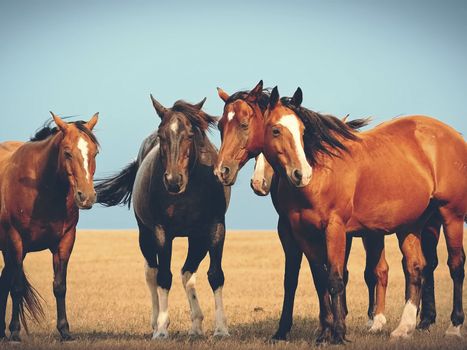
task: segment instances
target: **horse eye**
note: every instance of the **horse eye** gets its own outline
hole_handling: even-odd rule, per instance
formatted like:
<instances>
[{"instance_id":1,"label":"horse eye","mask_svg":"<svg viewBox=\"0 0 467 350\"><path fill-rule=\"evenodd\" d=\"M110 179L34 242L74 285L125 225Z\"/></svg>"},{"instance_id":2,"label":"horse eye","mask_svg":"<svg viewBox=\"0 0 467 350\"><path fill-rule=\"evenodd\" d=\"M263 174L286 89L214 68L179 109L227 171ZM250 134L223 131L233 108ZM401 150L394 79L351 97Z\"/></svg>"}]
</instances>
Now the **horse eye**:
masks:
<instances>
[{"instance_id":1,"label":"horse eye","mask_svg":"<svg viewBox=\"0 0 467 350\"><path fill-rule=\"evenodd\" d=\"M72 155L70 151L66 150L65 149L64 154L67 159L71 159L72 157Z\"/></svg>"},{"instance_id":2,"label":"horse eye","mask_svg":"<svg viewBox=\"0 0 467 350\"><path fill-rule=\"evenodd\" d=\"M273 136L277 137L278 136L280 135L280 129L278 128L273 128L272 131Z\"/></svg>"},{"instance_id":3,"label":"horse eye","mask_svg":"<svg viewBox=\"0 0 467 350\"><path fill-rule=\"evenodd\" d=\"M248 122L242 122L240 125L242 129L247 130L248 128Z\"/></svg>"}]
</instances>

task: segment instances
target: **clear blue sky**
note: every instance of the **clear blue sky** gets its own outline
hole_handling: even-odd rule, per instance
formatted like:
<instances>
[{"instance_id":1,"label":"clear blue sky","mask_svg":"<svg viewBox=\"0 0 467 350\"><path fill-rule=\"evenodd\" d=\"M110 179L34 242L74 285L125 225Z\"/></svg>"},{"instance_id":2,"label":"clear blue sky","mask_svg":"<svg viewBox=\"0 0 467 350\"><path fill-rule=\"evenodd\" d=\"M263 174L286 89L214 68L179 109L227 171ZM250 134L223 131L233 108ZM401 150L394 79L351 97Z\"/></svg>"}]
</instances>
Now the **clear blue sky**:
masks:
<instances>
[{"instance_id":1,"label":"clear blue sky","mask_svg":"<svg viewBox=\"0 0 467 350\"><path fill-rule=\"evenodd\" d=\"M164 105L170 106L180 97L194 103L207 96L205 107L210 114L221 115L224 106L216 92L216 85L230 93L253 86L262 78L267 86L278 85L282 94L291 95L298 85L304 90L304 106L341 116L349 113L354 117L374 115L375 124L401 114L422 113L434 116L466 134L467 127L467 1L242 1L59 1L0 1L0 140L26 140L49 116L49 109L60 115L76 115L86 119L99 110L100 119L96 132L102 146L98 161L97 176L107 175L118 170L136 156L140 143L159 123L149 99L150 92ZM269 198L256 197L249 188L252 164L244 168L235 186L227 218L227 228L244 229L276 228L277 218ZM136 226L132 212L122 208L96 208L82 213L79 228L130 228ZM218 146L220 139L216 130L211 137Z\"/></svg>"}]
</instances>

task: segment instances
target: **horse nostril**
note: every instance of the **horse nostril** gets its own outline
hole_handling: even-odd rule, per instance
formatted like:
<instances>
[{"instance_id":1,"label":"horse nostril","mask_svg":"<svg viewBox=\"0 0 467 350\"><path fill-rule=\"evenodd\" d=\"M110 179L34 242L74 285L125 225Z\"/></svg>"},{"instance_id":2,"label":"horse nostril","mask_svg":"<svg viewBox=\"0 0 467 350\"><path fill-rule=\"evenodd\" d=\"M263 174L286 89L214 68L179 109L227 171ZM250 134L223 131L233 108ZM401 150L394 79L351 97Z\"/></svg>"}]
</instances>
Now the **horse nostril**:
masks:
<instances>
[{"instance_id":1,"label":"horse nostril","mask_svg":"<svg viewBox=\"0 0 467 350\"><path fill-rule=\"evenodd\" d=\"M301 180L303 176L302 172L298 169L296 169L293 171L293 175L295 178L296 179L300 181L301 181Z\"/></svg>"},{"instance_id":2,"label":"horse nostril","mask_svg":"<svg viewBox=\"0 0 467 350\"><path fill-rule=\"evenodd\" d=\"M164 177L167 182L169 182L171 179L172 177L168 174L170 173L165 172L167 173L164 173Z\"/></svg>"},{"instance_id":3,"label":"horse nostril","mask_svg":"<svg viewBox=\"0 0 467 350\"><path fill-rule=\"evenodd\" d=\"M223 168L222 166L221 173L222 175L227 176L228 176L230 172L230 168L226 166L224 166Z\"/></svg>"},{"instance_id":4,"label":"horse nostril","mask_svg":"<svg viewBox=\"0 0 467 350\"><path fill-rule=\"evenodd\" d=\"M77 193L78 197L80 201L84 201L85 200L85 196L82 191L78 190Z\"/></svg>"}]
</instances>

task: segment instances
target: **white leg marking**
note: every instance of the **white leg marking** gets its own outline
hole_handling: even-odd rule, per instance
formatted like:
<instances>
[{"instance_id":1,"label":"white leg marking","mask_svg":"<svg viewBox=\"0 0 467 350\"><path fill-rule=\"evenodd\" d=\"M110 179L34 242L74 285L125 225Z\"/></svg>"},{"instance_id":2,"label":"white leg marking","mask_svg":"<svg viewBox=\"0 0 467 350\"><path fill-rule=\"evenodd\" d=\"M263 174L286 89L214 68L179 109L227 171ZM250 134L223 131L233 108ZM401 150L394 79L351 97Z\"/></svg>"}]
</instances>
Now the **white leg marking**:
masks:
<instances>
[{"instance_id":1,"label":"white leg marking","mask_svg":"<svg viewBox=\"0 0 467 350\"><path fill-rule=\"evenodd\" d=\"M381 331L386 323L387 323L386 316L385 318L384 314L378 314L374 316L373 321L369 330L369 332L375 333Z\"/></svg>"},{"instance_id":2,"label":"white leg marking","mask_svg":"<svg viewBox=\"0 0 467 350\"><path fill-rule=\"evenodd\" d=\"M297 115L292 114L288 115L283 115L277 123L282 125L289 130L293 137L295 146L301 169L300 169L303 175L302 182L304 185L308 184L311 178L312 174L312 169L307 160L301 141L301 137L298 119Z\"/></svg>"},{"instance_id":3,"label":"white leg marking","mask_svg":"<svg viewBox=\"0 0 467 350\"><path fill-rule=\"evenodd\" d=\"M227 117L227 118L229 122L234 118L235 114L235 112L231 111L232 112L228 112Z\"/></svg>"},{"instance_id":4,"label":"white leg marking","mask_svg":"<svg viewBox=\"0 0 467 350\"><path fill-rule=\"evenodd\" d=\"M222 287L220 287L214 291L215 307L215 323L216 321L215 327L214 336L228 336L230 335L228 331L226 319L224 311L222 293Z\"/></svg>"},{"instance_id":5,"label":"white leg marking","mask_svg":"<svg viewBox=\"0 0 467 350\"><path fill-rule=\"evenodd\" d=\"M157 272L158 272L157 268L153 268L149 267L146 262L145 267L145 272L146 282L151 294L152 306L152 310L151 325L154 332L157 332L157 319L159 312L159 301L157 291Z\"/></svg>"},{"instance_id":6,"label":"white leg marking","mask_svg":"<svg viewBox=\"0 0 467 350\"><path fill-rule=\"evenodd\" d=\"M400 338L406 338L410 337L414 330L416 326L417 308L412 302L411 300L408 300L404 308L400 322L397 328L391 333L391 337Z\"/></svg>"},{"instance_id":7,"label":"white leg marking","mask_svg":"<svg viewBox=\"0 0 467 350\"><path fill-rule=\"evenodd\" d=\"M202 328L202 324L204 316L200 307L196 293L195 285L196 283L196 273L191 274L189 271L187 271L181 275L183 285L185 289L190 307L191 313L192 327L189 333L191 335L203 335L204 333Z\"/></svg>"},{"instance_id":8,"label":"white leg marking","mask_svg":"<svg viewBox=\"0 0 467 350\"><path fill-rule=\"evenodd\" d=\"M455 336L461 338L462 338L461 329L462 325L454 326L452 323L448 328L445 333L446 336Z\"/></svg>"},{"instance_id":9,"label":"white leg marking","mask_svg":"<svg viewBox=\"0 0 467 350\"><path fill-rule=\"evenodd\" d=\"M154 333L152 339L165 339L169 336L167 328L170 322L168 312L168 298L169 290L161 288L158 285L157 290L159 301L159 312L157 320L157 332Z\"/></svg>"},{"instance_id":10,"label":"white leg marking","mask_svg":"<svg viewBox=\"0 0 467 350\"><path fill-rule=\"evenodd\" d=\"M78 141L78 142L77 146L80 151L83 158L83 166L86 173L86 177L89 182L90 180L90 176L88 166L88 144L86 140L82 137L80 137Z\"/></svg>"}]
</instances>

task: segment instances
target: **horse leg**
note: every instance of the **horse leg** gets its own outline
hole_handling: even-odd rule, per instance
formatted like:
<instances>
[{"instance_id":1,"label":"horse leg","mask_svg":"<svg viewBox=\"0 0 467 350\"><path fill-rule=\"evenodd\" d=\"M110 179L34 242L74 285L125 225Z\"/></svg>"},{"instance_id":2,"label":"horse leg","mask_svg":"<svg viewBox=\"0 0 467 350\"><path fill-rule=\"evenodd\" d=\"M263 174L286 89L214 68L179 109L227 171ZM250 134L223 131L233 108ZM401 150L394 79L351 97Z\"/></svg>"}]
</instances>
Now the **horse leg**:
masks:
<instances>
[{"instance_id":1,"label":"horse leg","mask_svg":"<svg viewBox=\"0 0 467 350\"><path fill-rule=\"evenodd\" d=\"M461 337L461 327L464 321L464 314L462 302L462 296L463 282L465 273L464 269L465 259L465 254L463 246L463 231L464 217L457 215L447 208L439 208L443 219L443 225L448 251L448 265L450 270L450 274L453 281L453 309L451 315L451 324L445 334L451 336L456 336Z\"/></svg>"},{"instance_id":2,"label":"horse leg","mask_svg":"<svg viewBox=\"0 0 467 350\"><path fill-rule=\"evenodd\" d=\"M0 278L0 339L4 339L6 335L5 334L6 322L5 324L6 311L7 299L9 294L11 283L11 269L9 265L7 265L6 253L3 253L5 266L2 271Z\"/></svg>"},{"instance_id":3,"label":"horse leg","mask_svg":"<svg viewBox=\"0 0 467 350\"><path fill-rule=\"evenodd\" d=\"M56 299L57 313L57 328L63 341L67 341L74 340L70 333L66 312L66 295L67 287L66 285L67 269L68 262L74 245L76 229L74 228L66 233L59 243L57 248L52 251L53 257L53 267L54 273L53 292Z\"/></svg>"},{"instance_id":4,"label":"horse leg","mask_svg":"<svg viewBox=\"0 0 467 350\"><path fill-rule=\"evenodd\" d=\"M344 274L346 251L346 244L347 236L344 225L339 217L331 217L326 230L326 242L328 265L329 270L328 279L328 289L331 296L332 305L333 323L331 341L334 344L343 344L345 339L346 332L344 298L345 291Z\"/></svg>"},{"instance_id":5,"label":"horse leg","mask_svg":"<svg viewBox=\"0 0 467 350\"><path fill-rule=\"evenodd\" d=\"M293 323L293 311L296 288L297 288L299 272L303 254L292 236L287 219L279 217L278 230L280 240L285 256L284 289L284 294L283 305L278 329L272 338L273 341L286 340L288 332L289 333Z\"/></svg>"},{"instance_id":6,"label":"horse leg","mask_svg":"<svg viewBox=\"0 0 467 350\"><path fill-rule=\"evenodd\" d=\"M172 239L167 237L166 236L165 231L162 226L158 225L155 233L157 249L157 253L159 265L159 269L157 275L157 291L159 303L159 312L157 320L157 332L153 335L153 339L164 339L168 338L169 334L167 329L170 323L168 311L168 296L172 283L172 274L170 270L172 251Z\"/></svg>"},{"instance_id":7,"label":"horse leg","mask_svg":"<svg viewBox=\"0 0 467 350\"><path fill-rule=\"evenodd\" d=\"M139 230L139 243L140 249L145 259L145 277L147 285L151 295L152 309L151 324L154 336L157 332L157 320L159 312L159 301L157 291L157 278L158 268L156 254L156 244L153 232L145 227L137 218Z\"/></svg>"},{"instance_id":8,"label":"horse leg","mask_svg":"<svg viewBox=\"0 0 467 350\"><path fill-rule=\"evenodd\" d=\"M413 332L415 330L416 324L417 313L420 302L422 283L423 285L423 276L422 272L426 265L426 261L422 251L421 243L420 232L414 233L402 233L397 233L400 248L405 259L405 264L409 283L408 288L406 288L407 293L406 302L399 325L391 334L392 337L403 338L409 337Z\"/></svg>"},{"instance_id":9,"label":"horse leg","mask_svg":"<svg viewBox=\"0 0 467 350\"><path fill-rule=\"evenodd\" d=\"M225 225L223 221L221 222L215 223L210 231L210 242L209 246L210 264L207 275L208 275L208 280L214 294L215 304L215 327L214 336L229 336L227 324L223 304L222 290L224 283L224 275L221 264L222 260L223 248L225 236Z\"/></svg>"},{"instance_id":10,"label":"horse leg","mask_svg":"<svg viewBox=\"0 0 467 350\"><path fill-rule=\"evenodd\" d=\"M388 272L389 268L385 258L384 243L384 236L368 233L363 239L364 245L366 252L366 257L365 280L367 284L369 293L369 304L368 313L371 323L370 332L376 332L381 331L383 327L386 323L386 319L384 315L385 307L385 298L388 279ZM375 300L375 287L376 289L376 303Z\"/></svg>"},{"instance_id":11,"label":"horse leg","mask_svg":"<svg viewBox=\"0 0 467 350\"><path fill-rule=\"evenodd\" d=\"M343 278L345 287L347 286L349 278L349 273L347 267L351 249L352 245L353 237L349 235L347 238L346 242L346 246L345 261ZM344 312L347 317L348 314L348 309L346 295L346 288L344 288L343 302L344 306Z\"/></svg>"},{"instance_id":12,"label":"horse leg","mask_svg":"<svg viewBox=\"0 0 467 350\"><path fill-rule=\"evenodd\" d=\"M422 299L420 317L420 322L417 327L418 329L427 330L431 325L435 323L436 317L436 312L434 286L434 271L438 265L437 246L439 239L441 220L439 214L434 214L433 216L425 226L422 231L421 238L423 253L427 262L425 269L423 270L424 280L422 291Z\"/></svg>"},{"instance_id":13,"label":"horse leg","mask_svg":"<svg viewBox=\"0 0 467 350\"><path fill-rule=\"evenodd\" d=\"M198 299L195 288L196 282L196 272L201 262L207 254L208 246L206 240L195 237L189 237L188 240L189 244L187 258L181 270L181 275L182 281L187 297L191 313L192 327L189 333L191 335L203 335L202 323L204 318Z\"/></svg>"}]
</instances>

